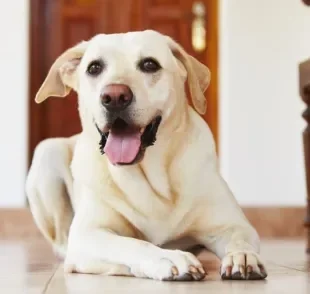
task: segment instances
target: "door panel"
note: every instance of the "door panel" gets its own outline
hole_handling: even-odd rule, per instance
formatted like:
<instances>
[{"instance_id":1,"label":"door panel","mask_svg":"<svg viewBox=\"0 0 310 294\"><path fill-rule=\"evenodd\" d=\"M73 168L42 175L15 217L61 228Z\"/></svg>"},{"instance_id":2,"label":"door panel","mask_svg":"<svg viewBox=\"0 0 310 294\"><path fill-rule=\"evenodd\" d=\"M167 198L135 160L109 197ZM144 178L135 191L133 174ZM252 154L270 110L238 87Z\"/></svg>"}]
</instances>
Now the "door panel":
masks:
<instances>
[{"instance_id":1,"label":"door panel","mask_svg":"<svg viewBox=\"0 0 310 294\"><path fill-rule=\"evenodd\" d=\"M46 51L47 55L46 62L50 66L59 55L68 48L76 44L82 40L86 40L92 37L97 27L100 32L99 26L96 22L98 17L96 1L91 1L87 4L81 1L68 1L48 1L49 20L57 25L47 26L47 36L49 36L46 40L47 44ZM65 98L49 99L38 107L44 108L45 114L42 124L44 128L44 137L67 137L72 135L81 131L81 126L78 113L77 93L72 92Z\"/></svg>"},{"instance_id":2,"label":"door panel","mask_svg":"<svg viewBox=\"0 0 310 294\"><path fill-rule=\"evenodd\" d=\"M207 49L199 53L195 52L192 43L192 23L194 19L194 16L192 12L194 3L198 1L188 0L189 1L178 0L171 0L167 1L155 0L147 0L143 2L143 22L142 27L157 30L172 37L181 44L188 53L195 57L210 68L212 75L211 85L205 93L208 104L207 113L203 117L208 123L217 142L217 69L217 1L211 0L199 1L204 5L206 12L206 28L207 32L206 36ZM191 101L188 102L192 105Z\"/></svg>"},{"instance_id":3,"label":"door panel","mask_svg":"<svg viewBox=\"0 0 310 294\"><path fill-rule=\"evenodd\" d=\"M39 105L35 104L33 100L50 67L54 61L63 51L82 40L86 40L99 33L114 33L147 29L154 29L170 36L180 43L186 51L207 65L212 71L212 82L206 94L208 102L208 109L204 118L208 123L217 140L217 0L206 0L200 1L205 5L207 13L207 50L198 53L193 50L191 35L191 29L193 18L192 8L194 1L190 0L65 0L31 0L31 51L30 110L30 141L29 154L31 159L34 148L42 139L50 137L67 137L81 131L81 127L77 109L77 99L76 94L72 93L65 99L58 98L50 99Z\"/></svg>"}]
</instances>

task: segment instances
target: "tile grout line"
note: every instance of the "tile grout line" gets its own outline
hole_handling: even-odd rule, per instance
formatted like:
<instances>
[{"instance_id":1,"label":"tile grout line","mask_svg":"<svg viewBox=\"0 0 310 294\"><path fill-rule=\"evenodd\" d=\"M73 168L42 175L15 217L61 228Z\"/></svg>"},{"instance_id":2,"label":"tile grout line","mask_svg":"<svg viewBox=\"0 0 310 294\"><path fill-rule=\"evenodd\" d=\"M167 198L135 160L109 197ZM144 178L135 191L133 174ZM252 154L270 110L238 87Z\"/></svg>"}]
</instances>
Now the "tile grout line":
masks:
<instances>
[{"instance_id":1,"label":"tile grout line","mask_svg":"<svg viewBox=\"0 0 310 294\"><path fill-rule=\"evenodd\" d=\"M60 266L60 264L58 264L55 269L55 270L47 281L44 287L42 294L48 293L45 291L47 291L51 282Z\"/></svg>"},{"instance_id":2,"label":"tile grout line","mask_svg":"<svg viewBox=\"0 0 310 294\"><path fill-rule=\"evenodd\" d=\"M270 261L268 262L279 267L283 267L283 268L299 272L308 273L308 271L306 270L302 270L298 269L288 266L281 264L276 263L274 262L270 262Z\"/></svg>"}]
</instances>

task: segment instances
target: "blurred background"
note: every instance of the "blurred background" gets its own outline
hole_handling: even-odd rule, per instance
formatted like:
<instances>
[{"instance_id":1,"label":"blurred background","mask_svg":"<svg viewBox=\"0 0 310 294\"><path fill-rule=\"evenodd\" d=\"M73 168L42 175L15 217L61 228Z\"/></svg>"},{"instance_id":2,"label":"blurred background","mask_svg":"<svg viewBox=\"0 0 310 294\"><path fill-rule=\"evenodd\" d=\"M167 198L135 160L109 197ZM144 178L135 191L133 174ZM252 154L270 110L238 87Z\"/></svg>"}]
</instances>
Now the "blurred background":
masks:
<instances>
[{"instance_id":1,"label":"blurred background","mask_svg":"<svg viewBox=\"0 0 310 294\"><path fill-rule=\"evenodd\" d=\"M248 213L254 218L259 208L259 218L264 218L264 213L292 212L301 227L306 200L306 189L302 139L302 132L306 124L301 116L305 106L299 95L299 63L310 58L310 9L300 1L264 0L56 0L13 0L3 2L0 11L0 34L2 38L0 49L1 78L0 125L1 140L0 151L0 173L1 181L0 208L22 208L27 206L24 188L25 179L35 146L44 138L73 135L81 130L77 109L76 96L72 93L68 99L52 99L40 105L34 103L34 96L55 58L72 45L100 33L114 33L147 29L155 29L176 39L191 54L210 67L212 75L211 85L206 94L208 101L208 111L204 118L209 123L217 143L221 171L242 207L249 208Z\"/></svg>"}]
</instances>

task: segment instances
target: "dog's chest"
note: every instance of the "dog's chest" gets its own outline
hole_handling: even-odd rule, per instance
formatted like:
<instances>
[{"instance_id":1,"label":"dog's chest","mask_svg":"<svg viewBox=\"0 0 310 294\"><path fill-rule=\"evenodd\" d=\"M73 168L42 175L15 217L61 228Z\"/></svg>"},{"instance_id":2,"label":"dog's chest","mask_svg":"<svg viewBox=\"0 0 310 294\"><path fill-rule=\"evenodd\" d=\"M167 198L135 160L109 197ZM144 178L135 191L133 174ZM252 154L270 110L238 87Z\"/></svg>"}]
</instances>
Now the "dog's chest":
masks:
<instances>
[{"instance_id":1,"label":"dog's chest","mask_svg":"<svg viewBox=\"0 0 310 294\"><path fill-rule=\"evenodd\" d=\"M124 168L111 167L110 171L114 182L122 192L122 198L112 203L114 209L124 216L134 227L142 233L147 240L155 244L161 244L179 234L180 224L183 223L184 217L188 212L189 208L185 205L176 205L178 195L173 195L173 187L170 186L169 177L162 166L153 164L152 169L143 169L139 166Z\"/></svg>"}]
</instances>

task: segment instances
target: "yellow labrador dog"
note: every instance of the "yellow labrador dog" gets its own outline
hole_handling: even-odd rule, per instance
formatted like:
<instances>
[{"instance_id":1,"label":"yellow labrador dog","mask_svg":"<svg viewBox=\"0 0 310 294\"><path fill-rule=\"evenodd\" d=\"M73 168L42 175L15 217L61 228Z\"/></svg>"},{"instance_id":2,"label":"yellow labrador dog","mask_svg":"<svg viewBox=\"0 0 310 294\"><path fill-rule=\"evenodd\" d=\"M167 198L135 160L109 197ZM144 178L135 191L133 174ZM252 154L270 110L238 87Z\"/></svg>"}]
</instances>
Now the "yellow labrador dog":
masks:
<instances>
[{"instance_id":1,"label":"yellow labrador dog","mask_svg":"<svg viewBox=\"0 0 310 294\"><path fill-rule=\"evenodd\" d=\"M27 181L26 188L32 212L37 225L43 234L65 258L64 268L68 272L73 272L110 275L126 275L162 280L202 280L206 274L199 260L191 253L162 247L165 243L188 236L213 252L223 261L220 272L223 279L264 279L267 275L259 254L259 236L246 219L225 182L219 174L213 137L206 123L200 116L207 109L204 93L211 79L208 68L186 53L181 46L170 38L157 32L148 30L123 34L98 35L71 48L62 54L52 66L36 97L36 102L40 103L51 96L65 97L71 90L76 90L79 98L79 110L83 129L82 133L70 138L58 138L45 140L37 147ZM189 106L184 87L186 80L189 84L190 94L195 110Z\"/></svg>"}]
</instances>

